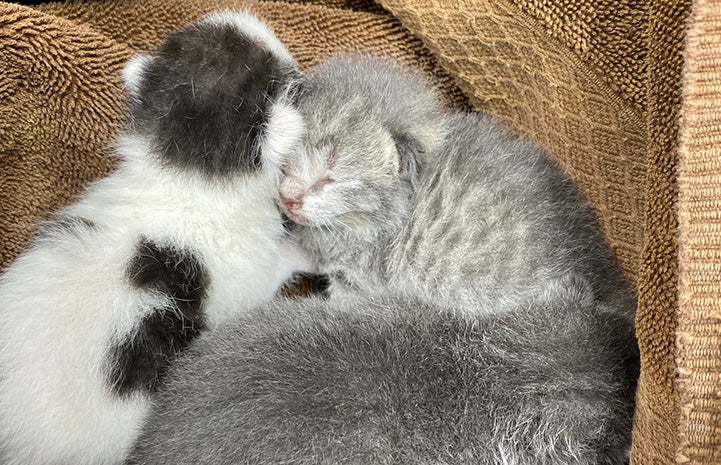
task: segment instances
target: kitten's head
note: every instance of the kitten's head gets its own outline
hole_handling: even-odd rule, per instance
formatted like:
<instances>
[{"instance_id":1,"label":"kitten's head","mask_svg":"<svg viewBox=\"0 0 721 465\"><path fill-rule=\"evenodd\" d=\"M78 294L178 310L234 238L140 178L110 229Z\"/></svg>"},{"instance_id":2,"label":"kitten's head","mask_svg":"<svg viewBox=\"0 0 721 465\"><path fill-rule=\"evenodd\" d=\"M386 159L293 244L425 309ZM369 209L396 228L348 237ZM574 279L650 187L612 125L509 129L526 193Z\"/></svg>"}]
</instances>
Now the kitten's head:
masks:
<instances>
[{"instance_id":1,"label":"kitten's head","mask_svg":"<svg viewBox=\"0 0 721 465\"><path fill-rule=\"evenodd\" d=\"M278 170L283 158L303 133L302 120L295 109L287 102L288 85L299 76L296 61L266 25L250 14L228 11L222 11L211 15L169 36L155 53L133 57L124 68L122 76L130 97L130 134L140 135L150 146L149 152L156 156L167 166L195 171L215 177L241 172L256 172L265 168Z\"/></svg>"},{"instance_id":2,"label":"kitten's head","mask_svg":"<svg viewBox=\"0 0 721 465\"><path fill-rule=\"evenodd\" d=\"M425 158L437 149L444 137L444 112L437 94L423 77L408 71L392 60L364 55L335 57L320 65L303 79L296 99L297 107L305 120L306 135L296 154L287 159L284 169L285 176L280 189L282 207L290 219L304 226L332 231L371 231L403 223L411 208L415 187L422 173Z\"/></svg>"}]
</instances>

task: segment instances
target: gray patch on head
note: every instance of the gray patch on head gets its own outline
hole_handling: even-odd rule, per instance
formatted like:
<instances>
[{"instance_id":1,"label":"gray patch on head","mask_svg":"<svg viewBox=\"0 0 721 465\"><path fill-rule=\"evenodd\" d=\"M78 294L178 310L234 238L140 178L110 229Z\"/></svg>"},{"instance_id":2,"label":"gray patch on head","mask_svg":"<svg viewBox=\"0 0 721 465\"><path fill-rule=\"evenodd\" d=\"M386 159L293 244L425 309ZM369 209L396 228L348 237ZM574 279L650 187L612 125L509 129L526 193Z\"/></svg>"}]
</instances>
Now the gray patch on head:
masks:
<instances>
[{"instance_id":1,"label":"gray patch on head","mask_svg":"<svg viewBox=\"0 0 721 465\"><path fill-rule=\"evenodd\" d=\"M294 65L275 55L256 39L242 33L235 25L219 22L201 22L171 35L152 57L135 63L142 68L134 71L131 105L132 127L152 140L154 148L168 165L199 171L207 175L215 176L259 170L262 162L258 144L272 104L284 90L285 85L297 72Z\"/></svg>"}]
</instances>

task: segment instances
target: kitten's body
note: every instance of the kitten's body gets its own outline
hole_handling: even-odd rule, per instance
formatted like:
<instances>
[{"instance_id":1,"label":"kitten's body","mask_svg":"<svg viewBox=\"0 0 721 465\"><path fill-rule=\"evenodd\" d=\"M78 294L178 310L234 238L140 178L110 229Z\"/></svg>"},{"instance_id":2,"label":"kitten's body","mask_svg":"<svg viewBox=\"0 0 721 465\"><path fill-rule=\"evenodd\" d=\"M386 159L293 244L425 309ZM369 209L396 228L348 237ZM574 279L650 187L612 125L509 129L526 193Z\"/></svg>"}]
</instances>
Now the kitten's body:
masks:
<instances>
[{"instance_id":1,"label":"kitten's body","mask_svg":"<svg viewBox=\"0 0 721 465\"><path fill-rule=\"evenodd\" d=\"M423 178L416 195L417 200L387 268L392 271L394 285L401 287L410 280L436 298L449 299L474 312L482 308L494 308L493 302L506 302L524 306L531 301L552 303L569 292L586 303L594 302L603 310L632 316L635 307L632 292L614 261L594 221L593 214L562 169L538 147L512 134L488 116L474 114L449 117L447 140L442 149L428 159L425 169L434 175Z\"/></svg>"},{"instance_id":2,"label":"kitten's body","mask_svg":"<svg viewBox=\"0 0 721 465\"><path fill-rule=\"evenodd\" d=\"M82 197L47 223L37 240L0 278L0 462L8 465L83 464L121 463L148 412L151 396L172 359L202 330L216 328L239 311L269 300L283 281L302 263L302 256L287 241L276 205L280 159L285 153L283 134L291 140L301 134L292 110L274 102L283 98L283 86L296 66L291 56L257 18L241 14L217 14L172 36L157 55L134 58L123 73L131 95L131 123L115 144L120 160L117 171L92 185ZM240 140L235 132L242 124L256 133ZM233 71L244 62L249 74ZM233 104L236 114L224 113ZM230 55L238 63L225 63ZM224 124L234 131L223 133Z\"/></svg>"},{"instance_id":3,"label":"kitten's body","mask_svg":"<svg viewBox=\"0 0 721 465\"><path fill-rule=\"evenodd\" d=\"M301 243L319 257L321 270L330 276L337 291L349 285L355 291L374 292L388 284L394 289L427 296L430 301L451 304L472 314L495 302L526 303L569 293L596 303L601 311L624 314L632 320L635 298L598 229L592 212L561 167L536 145L515 135L490 117L480 114L445 114L425 82L380 59L356 57L332 60L309 75L297 103L309 126L305 144L298 158L290 159L281 193L285 198L302 198L302 206L294 209ZM328 203L352 205L340 214L324 212ZM401 154L401 163L414 165L407 175L394 159L400 150L414 153ZM342 189L349 200L333 198L333 189ZM323 169L331 152L336 157L335 166ZM311 187L322 178L334 179L319 189ZM364 65L368 70L348 72ZM373 166L385 159L385 167ZM403 117L405 126L397 127Z\"/></svg>"},{"instance_id":4,"label":"kitten's body","mask_svg":"<svg viewBox=\"0 0 721 465\"><path fill-rule=\"evenodd\" d=\"M163 399L138 443L132 463L373 464L621 464L627 461L638 359L632 325L633 295L594 224L593 216L562 169L539 148L515 136L484 115L446 115L426 82L381 59L355 57L334 59L309 73L296 100L308 131L297 158L289 160L280 198L288 216L300 225L298 233L303 245L318 255L320 269L331 276L330 297L327 302L276 304L244 317L233 330L202 340L168 381Z\"/></svg>"},{"instance_id":5,"label":"kitten's body","mask_svg":"<svg viewBox=\"0 0 721 465\"><path fill-rule=\"evenodd\" d=\"M394 298L388 295L371 298L342 296L325 302L312 299L303 302L275 303L244 316L218 333L200 337L175 367L128 464L183 464L403 465L410 464L459 465L496 464L501 465L624 464L633 404L635 354L632 330L621 317L603 315L567 299L557 299L555 304L503 309L495 306L473 321L449 309L439 309L406 297Z\"/></svg>"}]
</instances>

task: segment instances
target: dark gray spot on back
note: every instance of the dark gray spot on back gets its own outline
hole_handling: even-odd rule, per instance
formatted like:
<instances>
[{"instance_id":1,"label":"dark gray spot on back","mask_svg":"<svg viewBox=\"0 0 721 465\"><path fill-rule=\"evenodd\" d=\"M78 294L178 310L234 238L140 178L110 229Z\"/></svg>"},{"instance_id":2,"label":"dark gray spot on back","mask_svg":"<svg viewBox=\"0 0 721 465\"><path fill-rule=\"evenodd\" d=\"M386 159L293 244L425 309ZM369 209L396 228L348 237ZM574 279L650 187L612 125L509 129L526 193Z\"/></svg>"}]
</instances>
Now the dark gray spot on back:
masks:
<instances>
[{"instance_id":1,"label":"dark gray spot on back","mask_svg":"<svg viewBox=\"0 0 721 465\"><path fill-rule=\"evenodd\" d=\"M202 305L209 283L207 273L197 257L189 251L159 245L149 240L142 240L138 246L136 256L131 260L127 273L130 283L138 288L162 293L168 297L170 304L166 307L156 308L139 323L135 331L110 350L110 366L109 383L115 393L123 395L138 389L154 390L166 371L174 356L189 344L205 326Z\"/></svg>"}]
</instances>

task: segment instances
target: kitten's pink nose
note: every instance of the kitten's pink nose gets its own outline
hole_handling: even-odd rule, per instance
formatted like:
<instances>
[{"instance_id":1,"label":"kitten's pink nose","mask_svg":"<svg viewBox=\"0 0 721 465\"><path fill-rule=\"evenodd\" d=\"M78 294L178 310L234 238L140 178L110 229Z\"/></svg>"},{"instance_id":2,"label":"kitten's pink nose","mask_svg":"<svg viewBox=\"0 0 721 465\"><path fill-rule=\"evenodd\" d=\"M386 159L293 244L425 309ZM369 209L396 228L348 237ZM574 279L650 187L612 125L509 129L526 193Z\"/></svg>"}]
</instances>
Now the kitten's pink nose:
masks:
<instances>
[{"instance_id":1,"label":"kitten's pink nose","mask_svg":"<svg viewBox=\"0 0 721 465\"><path fill-rule=\"evenodd\" d=\"M286 196L281 195L280 199L285 208L290 211L294 211L300 207L301 207L303 202L302 199L285 197Z\"/></svg>"}]
</instances>

